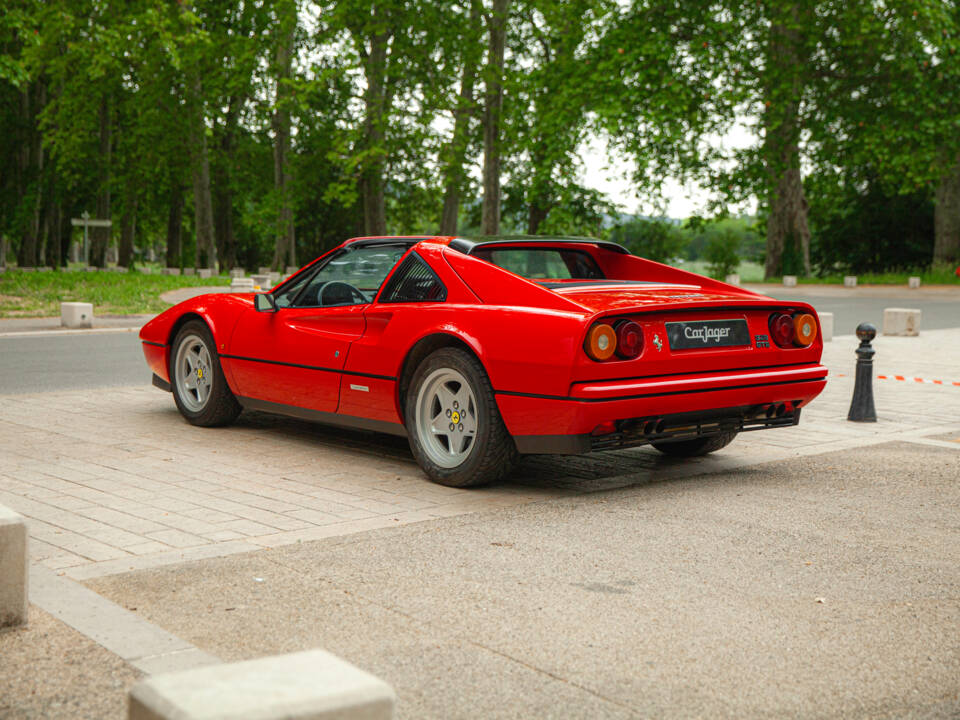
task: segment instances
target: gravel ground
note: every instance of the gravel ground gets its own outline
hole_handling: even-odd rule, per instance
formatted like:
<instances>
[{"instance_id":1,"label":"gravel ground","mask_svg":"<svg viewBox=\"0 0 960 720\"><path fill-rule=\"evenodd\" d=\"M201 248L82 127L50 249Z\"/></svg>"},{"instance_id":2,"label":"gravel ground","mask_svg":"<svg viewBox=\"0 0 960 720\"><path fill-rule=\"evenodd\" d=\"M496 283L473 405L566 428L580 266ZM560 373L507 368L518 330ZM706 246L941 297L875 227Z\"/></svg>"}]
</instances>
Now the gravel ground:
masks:
<instances>
[{"instance_id":1,"label":"gravel ground","mask_svg":"<svg viewBox=\"0 0 960 720\"><path fill-rule=\"evenodd\" d=\"M658 482L179 566L89 581L91 588L208 651L230 660L315 647L327 649L382 677L398 690L398 718L578 717L960 717L960 548L958 454L952 449L895 443L678 481Z\"/></svg>"},{"instance_id":2,"label":"gravel ground","mask_svg":"<svg viewBox=\"0 0 960 720\"><path fill-rule=\"evenodd\" d=\"M126 717L126 693L139 678L139 674L116 656L41 610L31 606L28 626L0 633L0 717L5 720L48 719L81 720L119 719Z\"/></svg>"}]
</instances>

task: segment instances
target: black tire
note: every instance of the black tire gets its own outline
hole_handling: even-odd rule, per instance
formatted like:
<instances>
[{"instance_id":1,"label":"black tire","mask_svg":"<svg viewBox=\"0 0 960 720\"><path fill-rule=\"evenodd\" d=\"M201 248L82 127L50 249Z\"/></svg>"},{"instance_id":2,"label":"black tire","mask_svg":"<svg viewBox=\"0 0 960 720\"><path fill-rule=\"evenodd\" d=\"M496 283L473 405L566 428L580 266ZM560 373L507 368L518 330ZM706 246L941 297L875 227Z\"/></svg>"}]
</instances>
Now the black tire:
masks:
<instances>
[{"instance_id":1,"label":"black tire","mask_svg":"<svg viewBox=\"0 0 960 720\"><path fill-rule=\"evenodd\" d=\"M462 349L447 347L435 351L423 360L413 374L405 401L405 418L411 450L419 465L433 482L452 487L467 487L487 484L501 479L512 469L518 456L513 439L507 430L500 415L492 387L482 365L476 357ZM424 385L439 375L442 379L444 371L458 373L466 380L473 397L475 414L475 432L465 458L453 467L445 467L431 459L431 452L437 453L424 445L431 440L422 436L417 424L419 402L429 404L430 388ZM423 433L430 433L429 428L424 427Z\"/></svg>"},{"instance_id":2,"label":"black tire","mask_svg":"<svg viewBox=\"0 0 960 720\"><path fill-rule=\"evenodd\" d=\"M170 363L171 387L177 408L187 421L194 425L207 427L222 426L232 423L240 413L242 408L227 384L220 362L213 337L207 325L199 320L190 320L179 329L171 348ZM209 371L208 392L202 401L190 393L184 383L184 373L178 360L182 346L187 342L194 348L199 347L198 343L202 344L209 358L209 367L202 372Z\"/></svg>"},{"instance_id":3,"label":"black tire","mask_svg":"<svg viewBox=\"0 0 960 720\"><path fill-rule=\"evenodd\" d=\"M698 457L716 451L730 444L737 435L735 431L687 440L673 441L661 441L651 443L654 448L667 455L678 457Z\"/></svg>"}]
</instances>

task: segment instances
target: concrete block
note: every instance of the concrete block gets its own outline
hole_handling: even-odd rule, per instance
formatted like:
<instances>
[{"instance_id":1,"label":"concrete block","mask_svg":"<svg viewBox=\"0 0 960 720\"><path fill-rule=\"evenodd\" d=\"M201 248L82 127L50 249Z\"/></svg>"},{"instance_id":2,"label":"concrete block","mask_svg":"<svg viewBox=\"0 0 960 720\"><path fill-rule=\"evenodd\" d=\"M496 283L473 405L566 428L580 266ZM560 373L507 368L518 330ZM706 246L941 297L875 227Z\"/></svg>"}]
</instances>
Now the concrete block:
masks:
<instances>
[{"instance_id":1,"label":"concrete block","mask_svg":"<svg viewBox=\"0 0 960 720\"><path fill-rule=\"evenodd\" d=\"M270 272L268 281L271 287L279 283L281 279L281 273L277 272Z\"/></svg>"},{"instance_id":2,"label":"concrete block","mask_svg":"<svg viewBox=\"0 0 960 720\"><path fill-rule=\"evenodd\" d=\"M241 268L232 268L229 273L230 278L243 278L245 275L245 271Z\"/></svg>"},{"instance_id":3,"label":"concrete block","mask_svg":"<svg viewBox=\"0 0 960 720\"><path fill-rule=\"evenodd\" d=\"M312 650L153 676L138 683L129 691L128 720L212 720L216 719L297 720L389 720L393 713L395 693L387 683L323 650Z\"/></svg>"},{"instance_id":4,"label":"concrete block","mask_svg":"<svg viewBox=\"0 0 960 720\"><path fill-rule=\"evenodd\" d=\"M299 268L295 266L287 266L285 269L285 274L289 276L295 273L299 270Z\"/></svg>"},{"instance_id":5,"label":"concrete block","mask_svg":"<svg viewBox=\"0 0 960 720\"><path fill-rule=\"evenodd\" d=\"M267 274L271 271L271 267L262 266L258 268L258 274L263 275Z\"/></svg>"},{"instance_id":6,"label":"concrete block","mask_svg":"<svg viewBox=\"0 0 960 720\"><path fill-rule=\"evenodd\" d=\"M188 276L195 276L196 274L196 268L188 267L190 268L184 268L182 272L183 272L183 275Z\"/></svg>"},{"instance_id":7,"label":"concrete block","mask_svg":"<svg viewBox=\"0 0 960 720\"><path fill-rule=\"evenodd\" d=\"M85 266L84 269L85 272L96 272L100 269L94 266Z\"/></svg>"},{"instance_id":8,"label":"concrete block","mask_svg":"<svg viewBox=\"0 0 960 720\"><path fill-rule=\"evenodd\" d=\"M262 288L263 289L270 287L269 282L269 274L255 274L251 276L255 286Z\"/></svg>"},{"instance_id":9,"label":"concrete block","mask_svg":"<svg viewBox=\"0 0 960 720\"><path fill-rule=\"evenodd\" d=\"M254 282L252 278L237 277L231 280L230 288L232 292L254 292Z\"/></svg>"},{"instance_id":10,"label":"concrete block","mask_svg":"<svg viewBox=\"0 0 960 720\"><path fill-rule=\"evenodd\" d=\"M35 272L36 268L32 266L23 266L18 268L21 272Z\"/></svg>"},{"instance_id":11,"label":"concrete block","mask_svg":"<svg viewBox=\"0 0 960 720\"><path fill-rule=\"evenodd\" d=\"M725 282L732 285L739 286L741 282L739 274L730 274L725 277Z\"/></svg>"},{"instance_id":12,"label":"concrete block","mask_svg":"<svg viewBox=\"0 0 960 720\"><path fill-rule=\"evenodd\" d=\"M47 266L43 266L43 267L36 268L38 272L51 272L52 268Z\"/></svg>"},{"instance_id":13,"label":"concrete block","mask_svg":"<svg viewBox=\"0 0 960 720\"><path fill-rule=\"evenodd\" d=\"M139 271L143 274L152 274L152 267L142 266L140 268L139 266Z\"/></svg>"},{"instance_id":14,"label":"concrete block","mask_svg":"<svg viewBox=\"0 0 960 720\"><path fill-rule=\"evenodd\" d=\"M62 326L69 328L91 328L93 317L93 305L90 303L76 302L61 302L61 316Z\"/></svg>"},{"instance_id":15,"label":"concrete block","mask_svg":"<svg viewBox=\"0 0 960 720\"><path fill-rule=\"evenodd\" d=\"M916 289L920 288L921 284L921 278L916 276L912 276L908 278L908 288L912 289Z\"/></svg>"},{"instance_id":16,"label":"concrete block","mask_svg":"<svg viewBox=\"0 0 960 720\"><path fill-rule=\"evenodd\" d=\"M120 265L113 267L111 271L119 273L124 273L128 272L128 268L124 266L118 266Z\"/></svg>"},{"instance_id":17,"label":"concrete block","mask_svg":"<svg viewBox=\"0 0 960 720\"><path fill-rule=\"evenodd\" d=\"M834 326L834 314L830 312L817 312L818 316L820 320L822 340L826 342L832 341Z\"/></svg>"},{"instance_id":18,"label":"concrete block","mask_svg":"<svg viewBox=\"0 0 960 720\"><path fill-rule=\"evenodd\" d=\"M786 287L796 287L797 283L797 276L793 275L783 275L783 285Z\"/></svg>"},{"instance_id":19,"label":"concrete block","mask_svg":"<svg viewBox=\"0 0 960 720\"><path fill-rule=\"evenodd\" d=\"M883 335L904 336L917 336L920 330L922 313L920 309L896 308L885 308L883 315Z\"/></svg>"},{"instance_id":20,"label":"concrete block","mask_svg":"<svg viewBox=\"0 0 960 720\"><path fill-rule=\"evenodd\" d=\"M162 275L173 276L180 276L181 272L180 268L168 267L162 269Z\"/></svg>"},{"instance_id":21,"label":"concrete block","mask_svg":"<svg viewBox=\"0 0 960 720\"><path fill-rule=\"evenodd\" d=\"M27 622L28 606L28 534L24 518L0 504L0 628L16 626Z\"/></svg>"},{"instance_id":22,"label":"concrete block","mask_svg":"<svg viewBox=\"0 0 960 720\"><path fill-rule=\"evenodd\" d=\"M204 279L211 278L213 274L213 270L210 268L198 268L197 271L197 277Z\"/></svg>"},{"instance_id":23,"label":"concrete block","mask_svg":"<svg viewBox=\"0 0 960 720\"><path fill-rule=\"evenodd\" d=\"M843 281L844 287L849 288L857 288L857 276L845 276Z\"/></svg>"}]
</instances>

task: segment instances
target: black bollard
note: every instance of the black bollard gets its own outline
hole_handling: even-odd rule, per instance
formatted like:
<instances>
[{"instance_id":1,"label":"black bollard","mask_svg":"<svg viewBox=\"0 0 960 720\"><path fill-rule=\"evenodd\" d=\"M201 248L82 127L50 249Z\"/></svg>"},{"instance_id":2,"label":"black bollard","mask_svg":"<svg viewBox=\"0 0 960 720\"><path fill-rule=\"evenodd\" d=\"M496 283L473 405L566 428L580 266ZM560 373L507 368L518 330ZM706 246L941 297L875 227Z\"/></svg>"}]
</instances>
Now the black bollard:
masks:
<instances>
[{"instance_id":1,"label":"black bollard","mask_svg":"<svg viewBox=\"0 0 960 720\"><path fill-rule=\"evenodd\" d=\"M856 334L860 341L860 346L856 349L857 361L854 392L848 416L848 421L865 422L876 422L877 418L874 403L872 380L873 374L873 357L875 352L870 343L876 337L877 327L871 323L865 322L857 327Z\"/></svg>"}]
</instances>

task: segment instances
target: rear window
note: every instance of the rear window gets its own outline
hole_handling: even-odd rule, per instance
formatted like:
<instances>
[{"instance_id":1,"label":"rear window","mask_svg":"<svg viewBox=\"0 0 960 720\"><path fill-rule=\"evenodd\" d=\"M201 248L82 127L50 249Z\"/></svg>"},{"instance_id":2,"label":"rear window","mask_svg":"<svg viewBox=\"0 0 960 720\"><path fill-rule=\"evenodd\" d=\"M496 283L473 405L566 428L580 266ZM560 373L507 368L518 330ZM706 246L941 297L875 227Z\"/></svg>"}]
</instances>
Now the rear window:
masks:
<instances>
[{"instance_id":1,"label":"rear window","mask_svg":"<svg viewBox=\"0 0 960 720\"><path fill-rule=\"evenodd\" d=\"M594 260L588 253L578 250L570 250L554 248L488 248L478 247L470 254L523 277L531 279L603 279L604 275Z\"/></svg>"}]
</instances>

